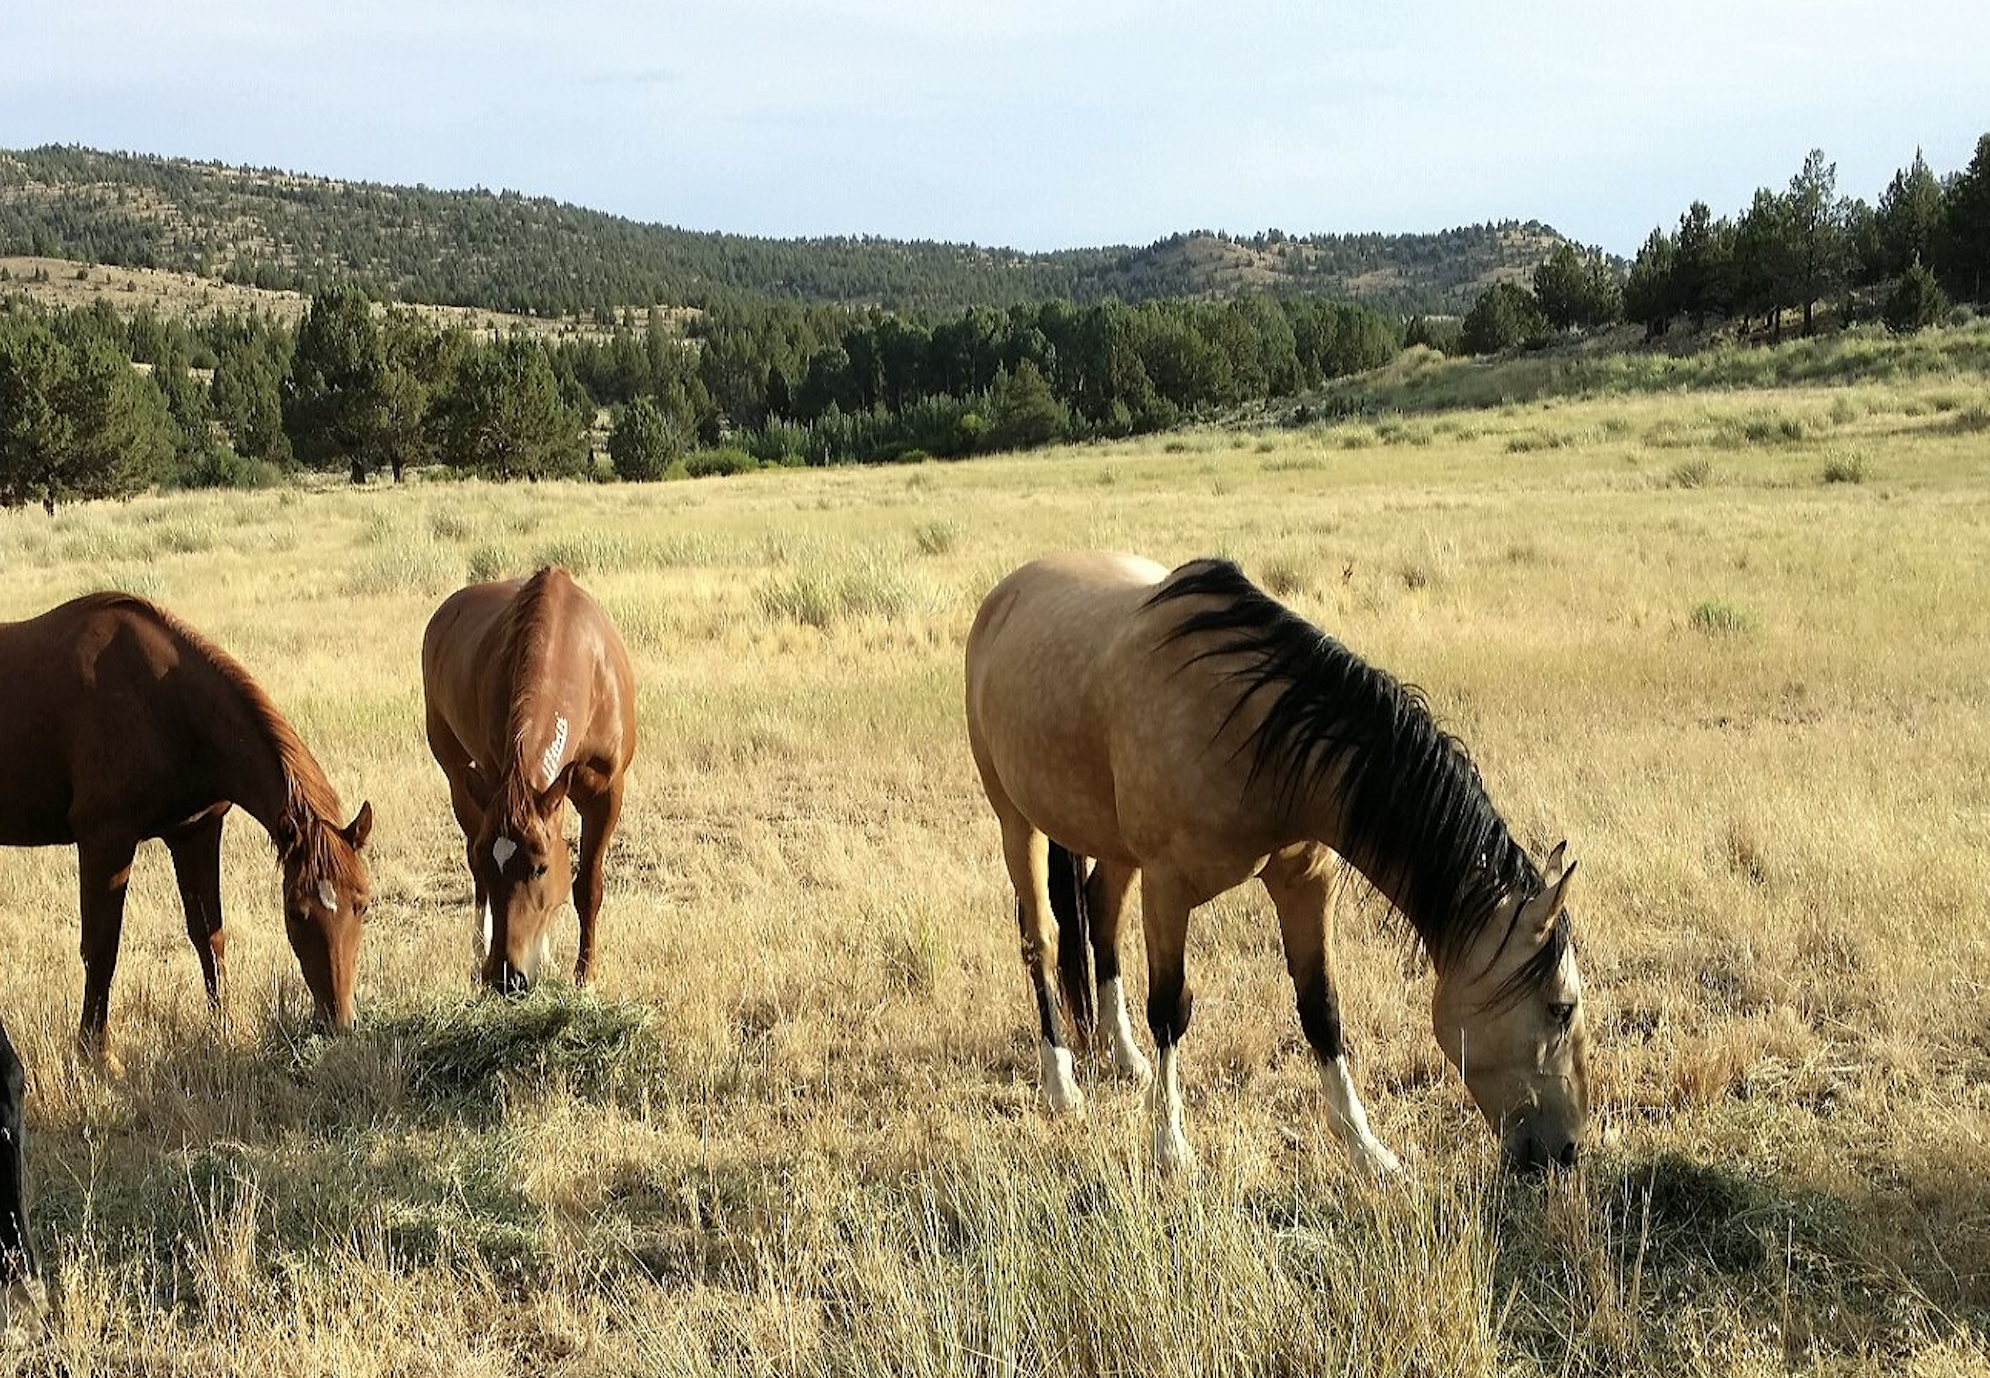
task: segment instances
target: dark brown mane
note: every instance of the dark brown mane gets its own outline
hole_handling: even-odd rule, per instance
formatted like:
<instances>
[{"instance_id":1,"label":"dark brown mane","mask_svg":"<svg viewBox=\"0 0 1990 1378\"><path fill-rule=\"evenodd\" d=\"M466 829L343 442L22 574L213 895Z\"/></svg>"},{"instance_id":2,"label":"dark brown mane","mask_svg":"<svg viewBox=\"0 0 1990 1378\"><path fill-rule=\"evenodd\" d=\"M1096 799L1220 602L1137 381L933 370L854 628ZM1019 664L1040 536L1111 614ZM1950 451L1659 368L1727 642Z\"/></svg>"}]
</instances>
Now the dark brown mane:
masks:
<instances>
[{"instance_id":1,"label":"dark brown mane","mask_svg":"<svg viewBox=\"0 0 1990 1378\"><path fill-rule=\"evenodd\" d=\"M546 565L523 583L506 614L499 641L499 672L511 695L504 740L509 744L509 757L501 764L493 807L505 831L517 837L527 831L538 813L538 798L532 786L530 764L525 758L525 739L540 715L555 624L551 611L553 584L568 577L560 567Z\"/></svg>"},{"instance_id":2,"label":"dark brown mane","mask_svg":"<svg viewBox=\"0 0 1990 1378\"><path fill-rule=\"evenodd\" d=\"M340 799L312 753L257 681L239 661L170 612L136 595L109 592L91 595L87 602L105 608L127 608L151 619L204 658L241 699L252 720L261 727L276 754L284 778L285 798L272 835L279 854L286 860L301 852L302 871L308 884L328 880L343 887L359 879L350 862L351 850L331 848L329 834L338 830L344 814Z\"/></svg>"}]
</instances>

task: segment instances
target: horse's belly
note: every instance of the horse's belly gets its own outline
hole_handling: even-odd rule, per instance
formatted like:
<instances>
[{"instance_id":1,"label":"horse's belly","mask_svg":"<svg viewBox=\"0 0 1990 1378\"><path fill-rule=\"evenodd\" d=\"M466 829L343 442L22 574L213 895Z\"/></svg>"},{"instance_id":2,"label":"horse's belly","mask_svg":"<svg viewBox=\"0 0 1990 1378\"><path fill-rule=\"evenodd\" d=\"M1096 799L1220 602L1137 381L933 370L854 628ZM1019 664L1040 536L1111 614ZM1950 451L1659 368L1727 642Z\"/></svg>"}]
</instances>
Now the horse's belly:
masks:
<instances>
[{"instance_id":1,"label":"horse's belly","mask_svg":"<svg viewBox=\"0 0 1990 1378\"><path fill-rule=\"evenodd\" d=\"M30 703L18 700L0 724L0 845L17 846L63 845L74 841L69 818L72 793L67 773L56 759L60 738L53 724Z\"/></svg>"}]
</instances>

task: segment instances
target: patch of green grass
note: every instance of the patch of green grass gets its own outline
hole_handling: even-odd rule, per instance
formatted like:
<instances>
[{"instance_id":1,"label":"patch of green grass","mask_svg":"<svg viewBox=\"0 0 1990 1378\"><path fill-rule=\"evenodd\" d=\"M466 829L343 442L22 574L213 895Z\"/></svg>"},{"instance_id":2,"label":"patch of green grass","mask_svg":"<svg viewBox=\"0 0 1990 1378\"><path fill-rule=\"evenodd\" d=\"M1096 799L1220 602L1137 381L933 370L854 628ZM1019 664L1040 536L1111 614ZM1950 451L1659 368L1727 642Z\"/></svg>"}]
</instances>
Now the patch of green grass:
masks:
<instances>
[{"instance_id":1,"label":"patch of green grass","mask_svg":"<svg viewBox=\"0 0 1990 1378\"><path fill-rule=\"evenodd\" d=\"M772 619L790 621L824 630L846 621L867 618L892 621L917 612L928 600L919 586L902 570L874 560L840 570L804 569L764 585L756 595L763 613Z\"/></svg>"},{"instance_id":2,"label":"patch of green grass","mask_svg":"<svg viewBox=\"0 0 1990 1378\"><path fill-rule=\"evenodd\" d=\"M459 584L464 566L461 557L454 552L422 540L401 539L378 547L372 554L355 562L347 572L347 591L360 596L402 593L432 595L451 590Z\"/></svg>"},{"instance_id":3,"label":"patch of green grass","mask_svg":"<svg viewBox=\"0 0 1990 1378\"><path fill-rule=\"evenodd\" d=\"M1690 625L1695 629L1710 636L1724 637L1743 636L1753 633L1757 629L1758 621L1754 614L1730 602L1716 599L1701 602L1692 609L1689 618Z\"/></svg>"},{"instance_id":4,"label":"patch of green grass","mask_svg":"<svg viewBox=\"0 0 1990 1378\"><path fill-rule=\"evenodd\" d=\"M1713 479L1714 467L1711 461L1703 456L1681 462L1670 470L1667 476L1667 483L1671 488L1696 489L1707 486Z\"/></svg>"},{"instance_id":5,"label":"patch of green grass","mask_svg":"<svg viewBox=\"0 0 1990 1378\"><path fill-rule=\"evenodd\" d=\"M1833 454L1826 459L1821 472L1822 481L1826 484L1863 484L1871 475L1871 466L1867 456L1864 452L1853 451Z\"/></svg>"},{"instance_id":6,"label":"patch of green grass","mask_svg":"<svg viewBox=\"0 0 1990 1378\"><path fill-rule=\"evenodd\" d=\"M608 1001L557 982L546 982L524 997L507 999L485 994L440 1000L362 1024L361 1038L392 1044L407 1069L408 1095L431 1110L448 1113L466 1111L480 1115L500 1109L506 1096L523 1088L560 1086L583 1100L605 1100L624 1090L638 1089L658 1074L664 1053L648 1007L635 1002ZM336 1053L335 1040L321 1045Z\"/></svg>"},{"instance_id":7,"label":"patch of green grass","mask_svg":"<svg viewBox=\"0 0 1990 1378\"><path fill-rule=\"evenodd\" d=\"M474 583L492 582L523 572L516 553L505 547L487 545L476 548L469 556L467 575L468 581Z\"/></svg>"},{"instance_id":8,"label":"patch of green grass","mask_svg":"<svg viewBox=\"0 0 1990 1378\"><path fill-rule=\"evenodd\" d=\"M923 554L936 556L948 553L957 545L964 531L960 523L949 519L935 519L918 525L914 532L914 539L918 548Z\"/></svg>"}]
</instances>

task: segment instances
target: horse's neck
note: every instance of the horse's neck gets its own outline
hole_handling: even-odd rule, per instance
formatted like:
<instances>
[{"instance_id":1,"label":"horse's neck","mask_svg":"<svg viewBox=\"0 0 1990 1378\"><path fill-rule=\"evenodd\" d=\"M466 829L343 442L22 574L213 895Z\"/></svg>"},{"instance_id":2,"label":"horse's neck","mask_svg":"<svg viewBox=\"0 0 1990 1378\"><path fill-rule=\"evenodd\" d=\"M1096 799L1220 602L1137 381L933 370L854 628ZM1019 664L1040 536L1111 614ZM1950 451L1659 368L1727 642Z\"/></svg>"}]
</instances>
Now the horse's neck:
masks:
<instances>
[{"instance_id":1,"label":"horse's neck","mask_svg":"<svg viewBox=\"0 0 1990 1378\"><path fill-rule=\"evenodd\" d=\"M1302 791L1297 800L1296 826L1300 834L1333 850L1410 923L1434 964L1440 957L1438 946L1425 928L1428 917L1415 912L1411 897L1418 858L1383 854L1353 844L1348 834L1344 788L1338 771L1324 772L1309 790Z\"/></svg>"},{"instance_id":2,"label":"horse's neck","mask_svg":"<svg viewBox=\"0 0 1990 1378\"><path fill-rule=\"evenodd\" d=\"M258 706L253 697L218 666L208 666L218 688L211 700L215 707L203 725L207 748L214 760L226 763L219 772L228 801L255 818L281 850L296 840L285 833L295 831L298 822L290 805L300 791L293 789L291 765L285 759L284 744L274 723L275 709Z\"/></svg>"}]
</instances>

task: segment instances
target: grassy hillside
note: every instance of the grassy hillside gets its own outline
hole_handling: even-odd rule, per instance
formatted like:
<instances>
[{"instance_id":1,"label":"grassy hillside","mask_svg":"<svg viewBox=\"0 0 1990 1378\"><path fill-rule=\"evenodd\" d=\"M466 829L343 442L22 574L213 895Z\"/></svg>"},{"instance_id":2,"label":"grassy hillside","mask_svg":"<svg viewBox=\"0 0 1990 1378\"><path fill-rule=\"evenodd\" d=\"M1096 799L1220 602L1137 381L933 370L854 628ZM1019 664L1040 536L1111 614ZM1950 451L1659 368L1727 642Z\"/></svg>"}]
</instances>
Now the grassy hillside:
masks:
<instances>
[{"instance_id":1,"label":"grassy hillside","mask_svg":"<svg viewBox=\"0 0 1990 1378\"><path fill-rule=\"evenodd\" d=\"M158 596L239 653L292 715L346 798L378 809L358 1033L333 1044L307 1038L266 842L236 820L225 851L233 987L225 1023L208 1018L160 849L140 854L113 1011L123 1067L79 1065L70 1047L80 991L73 858L57 850L0 852L7 1025L29 1064L30 1183L60 1310L23 1360L69 1373L879 1373L1824 1374L1981 1372L1990 1362L1990 714L1990 606L1979 568L1990 512L1980 423L1990 396L1980 372L1861 383L1525 403L1255 435L1201 434L949 466L780 472L645 488L457 483L164 498L0 518L0 618L110 583ZM1423 686L1529 847L1571 839L1599 1118L1583 1173L1551 1187L1500 1182L1487 1133L1429 1036L1429 982L1373 902L1349 898L1339 927L1346 1021L1377 1132L1409 1161L1407 1183L1379 1193L1350 1177L1326 1131L1264 896L1242 890L1197 913L1188 950L1199 1010L1182 1057L1200 1176L1179 1186L1152 1181L1138 1093L1087 1066L1088 1120L1047 1119L997 836L962 739L960 645L981 592L1019 560L1069 545L1135 548L1169 561L1223 551L1364 654ZM469 894L441 780L421 741L417 648L427 612L459 580L562 560L618 618L639 665L643 743L609 880L600 993L497 1004L468 986Z\"/></svg>"},{"instance_id":2,"label":"grassy hillside","mask_svg":"<svg viewBox=\"0 0 1990 1378\"><path fill-rule=\"evenodd\" d=\"M451 191L345 182L183 160L54 147L0 153L0 255L33 255L168 270L296 291L339 277L361 278L378 297L554 315L633 306L702 304L728 292L930 311L1041 300L1226 295L1245 289L1353 298L1388 309L1460 313L1486 281L1531 271L1560 240L1551 229L1535 223L1473 226L1430 234L1228 238L1199 231L1140 249L1121 246L1036 254L978 246L857 237L775 240L651 225L513 192Z\"/></svg>"}]
</instances>

